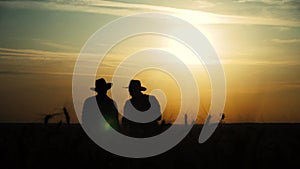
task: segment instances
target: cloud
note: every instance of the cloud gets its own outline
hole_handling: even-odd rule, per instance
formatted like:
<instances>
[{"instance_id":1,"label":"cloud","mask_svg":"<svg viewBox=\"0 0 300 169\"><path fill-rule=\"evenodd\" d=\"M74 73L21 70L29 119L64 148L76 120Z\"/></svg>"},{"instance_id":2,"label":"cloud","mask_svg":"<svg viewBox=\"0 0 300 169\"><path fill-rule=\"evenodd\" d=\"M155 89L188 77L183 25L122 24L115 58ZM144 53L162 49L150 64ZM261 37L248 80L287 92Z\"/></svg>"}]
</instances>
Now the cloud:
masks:
<instances>
[{"instance_id":1,"label":"cloud","mask_svg":"<svg viewBox=\"0 0 300 169\"><path fill-rule=\"evenodd\" d=\"M77 57L78 53L74 53L58 52L54 52L38 50L30 49L16 49L4 48L0 48L0 59L12 59L16 60L17 59L36 60L64 60L66 61L75 60L75 57Z\"/></svg>"},{"instance_id":2,"label":"cloud","mask_svg":"<svg viewBox=\"0 0 300 169\"><path fill-rule=\"evenodd\" d=\"M294 89L300 89L300 81L298 80L294 81L292 81L278 82L276 83L279 85L283 88Z\"/></svg>"},{"instance_id":3,"label":"cloud","mask_svg":"<svg viewBox=\"0 0 300 169\"><path fill-rule=\"evenodd\" d=\"M28 49L18 49L0 48L0 75L49 75L68 76L72 74L73 65L69 63L74 63L76 58L78 54L74 53L54 52L40 50Z\"/></svg>"},{"instance_id":4,"label":"cloud","mask_svg":"<svg viewBox=\"0 0 300 169\"><path fill-rule=\"evenodd\" d=\"M175 7L170 7L154 5L139 4L118 2L104 1L94 1L84 0L79 2L75 1L26 1L28 2L20 1L5 1L0 2L0 6L18 8L39 8L51 10L75 11L104 14L119 16L126 16L146 12L157 12L174 15L181 18L186 20L196 25L201 24L233 24L266 25L283 26L300 27L300 22L293 20L282 20L277 18L273 18L257 17L249 16L229 15L217 14L210 12L206 12L198 10L186 9L180 9L180 7L174 8Z\"/></svg>"},{"instance_id":5,"label":"cloud","mask_svg":"<svg viewBox=\"0 0 300 169\"><path fill-rule=\"evenodd\" d=\"M29 49L20 49L0 48L0 75L31 75L35 74L52 75L72 76L77 57L78 57L79 53L59 52L55 52L39 50ZM98 73L97 75L106 76L111 76L106 74L110 69L114 70L120 61L117 55L112 55L116 57L109 58L104 62L99 65L104 72L101 74ZM93 65L98 62L98 55L93 55L85 54L86 58L81 58L82 62L86 68L87 72L90 68L89 64ZM87 76L95 76L92 74L85 73L78 75ZM129 68L133 65L126 65L125 69Z\"/></svg>"},{"instance_id":6,"label":"cloud","mask_svg":"<svg viewBox=\"0 0 300 169\"><path fill-rule=\"evenodd\" d=\"M274 18L278 18L290 20L298 20L299 22L299 14L300 4L298 0L240 0L233 4L237 10L243 10L247 11L252 12L255 10L255 15L257 15Z\"/></svg>"},{"instance_id":7,"label":"cloud","mask_svg":"<svg viewBox=\"0 0 300 169\"><path fill-rule=\"evenodd\" d=\"M201 1L192 1L197 4L197 7L201 9L202 8L210 8L215 6L216 4L212 2L200 0Z\"/></svg>"},{"instance_id":8,"label":"cloud","mask_svg":"<svg viewBox=\"0 0 300 169\"><path fill-rule=\"evenodd\" d=\"M281 5L294 1L292 0L240 0L236 2L241 3L260 3L270 5Z\"/></svg>"},{"instance_id":9,"label":"cloud","mask_svg":"<svg viewBox=\"0 0 300 169\"><path fill-rule=\"evenodd\" d=\"M222 62L225 64L246 65L251 65L266 66L270 65L270 66L274 65L274 66L278 65L278 66L282 65L289 66L300 66L300 62L292 60L288 61L284 60L280 60L276 61L272 60L252 59L226 59Z\"/></svg>"},{"instance_id":10,"label":"cloud","mask_svg":"<svg viewBox=\"0 0 300 169\"><path fill-rule=\"evenodd\" d=\"M72 76L73 74L74 73L64 72L49 72L33 71L0 71L0 75L34 75L38 74L43 75L52 75L67 76Z\"/></svg>"},{"instance_id":11,"label":"cloud","mask_svg":"<svg viewBox=\"0 0 300 169\"><path fill-rule=\"evenodd\" d=\"M63 44L59 44L59 43L48 40L36 39L31 39L34 41L38 43L46 46L49 47L57 49L68 50L73 50L73 51L77 49L69 45Z\"/></svg>"},{"instance_id":12,"label":"cloud","mask_svg":"<svg viewBox=\"0 0 300 169\"><path fill-rule=\"evenodd\" d=\"M300 39L272 39L271 42L281 44L293 44L300 43Z\"/></svg>"}]
</instances>

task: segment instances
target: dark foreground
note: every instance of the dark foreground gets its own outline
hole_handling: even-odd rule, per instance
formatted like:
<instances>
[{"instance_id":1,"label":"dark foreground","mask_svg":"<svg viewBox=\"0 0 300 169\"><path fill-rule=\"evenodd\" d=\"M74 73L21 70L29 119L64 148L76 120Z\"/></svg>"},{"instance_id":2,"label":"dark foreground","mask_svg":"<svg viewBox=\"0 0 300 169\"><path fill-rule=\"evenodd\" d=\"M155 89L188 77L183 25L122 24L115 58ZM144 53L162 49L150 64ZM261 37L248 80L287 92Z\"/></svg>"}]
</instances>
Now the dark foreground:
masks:
<instances>
[{"instance_id":1,"label":"dark foreground","mask_svg":"<svg viewBox=\"0 0 300 169\"><path fill-rule=\"evenodd\" d=\"M0 165L2 169L15 168L38 168L42 169L49 168L102 168L106 169L113 168L123 169L142 168L244 168L300 168L300 124L221 124L211 138L206 142L198 145L197 141L202 125L195 126L188 136L179 144L169 151L154 157L143 159L133 159L116 156L109 153L99 147L89 139L82 129L80 125L64 125L60 126L54 125L30 124L0 124L0 130L1 134L0 141Z\"/></svg>"}]
</instances>

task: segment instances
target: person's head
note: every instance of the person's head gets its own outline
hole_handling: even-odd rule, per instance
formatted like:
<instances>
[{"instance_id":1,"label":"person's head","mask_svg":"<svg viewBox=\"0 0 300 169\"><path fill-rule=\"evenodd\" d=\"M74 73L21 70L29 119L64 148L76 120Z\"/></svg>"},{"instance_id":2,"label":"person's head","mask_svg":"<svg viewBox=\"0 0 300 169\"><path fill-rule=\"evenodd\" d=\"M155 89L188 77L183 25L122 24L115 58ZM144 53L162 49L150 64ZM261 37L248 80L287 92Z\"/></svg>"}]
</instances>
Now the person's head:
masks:
<instances>
[{"instance_id":1,"label":"person's head","mask_svg":"<svg viewBox=\"0 0 300 169\"><path fill-rule=\"evenodd\" d=\"M141 86L141 82L138 80L131 80L128 88L129 90L130 95L133 96L133 97L138 95L141 94L141 91L145 91L146 89L146 88Z\"/></svg>"},{"instance_id":2,"label":"person's head","mask_svg":"<svg viewBox=\"0 0 300 169\"><path fill-rule=\"evenodd\" d=\"M98 79L95 81L95 88L90 88L95 91L99 94L105 94L107 93L107 89L108 90L111 88L112 84L113 83L106 83L105 79L102 78Z\"/></svg>"}]
</instances>

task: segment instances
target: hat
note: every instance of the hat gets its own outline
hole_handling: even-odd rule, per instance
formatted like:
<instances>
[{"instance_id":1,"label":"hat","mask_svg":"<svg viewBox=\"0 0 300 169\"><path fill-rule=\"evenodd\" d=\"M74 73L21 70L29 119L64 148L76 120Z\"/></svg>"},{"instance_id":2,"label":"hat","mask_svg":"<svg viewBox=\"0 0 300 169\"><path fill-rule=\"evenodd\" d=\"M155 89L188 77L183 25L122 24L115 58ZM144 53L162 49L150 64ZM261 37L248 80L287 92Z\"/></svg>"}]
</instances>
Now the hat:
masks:
<instances>
[{"instance_id":1,"label":"hat","mask_svg":"<svg viewBox=\"0 0 300 169\"><path fill-rule=\"evenodd\" d=\"M131 80L129 86L126 88L129 88L129 90L141 91L145 91L146 89L146 88L141 86L141 82L138 80Z\"/></svg>"},{"instance_id":2,"label":"hat","mask_svg":"<svg viewBox=\"0 0 300 169\"><path fill-rule=\"evenodd\" d=\"M106 83L105 79L101 78L99 80L98 78L95 82L95 88L89 88L92 90L97 92L98 91L106 91L110 89L112 85L112 83Z\"/></svg>"}]
</instances>

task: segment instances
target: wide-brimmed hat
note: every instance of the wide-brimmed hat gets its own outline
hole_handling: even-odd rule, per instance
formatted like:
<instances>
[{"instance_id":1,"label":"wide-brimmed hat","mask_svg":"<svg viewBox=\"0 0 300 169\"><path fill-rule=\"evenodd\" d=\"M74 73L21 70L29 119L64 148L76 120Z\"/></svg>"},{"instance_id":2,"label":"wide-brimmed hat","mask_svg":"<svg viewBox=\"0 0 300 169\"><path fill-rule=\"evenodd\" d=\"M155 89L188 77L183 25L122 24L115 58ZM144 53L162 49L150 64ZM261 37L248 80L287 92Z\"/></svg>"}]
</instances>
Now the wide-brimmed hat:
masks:
<instances>
[{"instance_id":1,"label":"wide-brimmed hat","mask_svg":"<svg viewBox=\"0 0 300 169\"><path fill-rule=\"evenodd\" d=\"M136 91L144 91L147 89L145 87L141 86L141 82L138 80L131 80L129 86L125 88L128 88L129 90Z\"/></svg>"},{"instance_id":2,"label":"wide-brimmed hat","mask_svg":"<svg viewBox=\"0 0 300 169\"><path fill-rule=\"evenodd\" d=\"M90 89L94 91L105 91L109 90L112 86L112 83L106 83L105 79L101 78L99 80L98 78L95 82L95 87L91 88Z\"/></svg>"}]
</instances>

